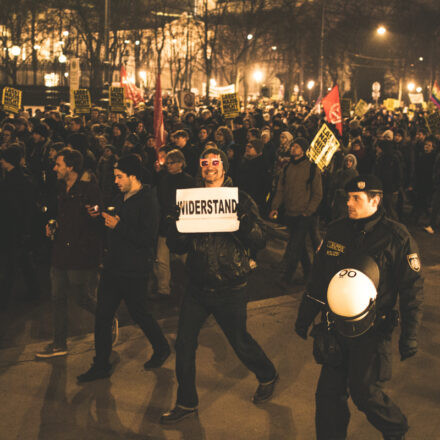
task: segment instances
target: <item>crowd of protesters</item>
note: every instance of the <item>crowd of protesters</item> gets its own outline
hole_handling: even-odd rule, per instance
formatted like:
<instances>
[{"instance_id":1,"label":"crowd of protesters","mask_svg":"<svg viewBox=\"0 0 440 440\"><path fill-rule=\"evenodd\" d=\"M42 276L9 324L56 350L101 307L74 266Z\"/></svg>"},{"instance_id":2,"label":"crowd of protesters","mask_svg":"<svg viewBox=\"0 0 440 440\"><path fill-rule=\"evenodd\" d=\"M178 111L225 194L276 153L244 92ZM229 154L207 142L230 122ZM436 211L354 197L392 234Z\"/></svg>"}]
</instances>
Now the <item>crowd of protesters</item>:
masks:
<instances>
[{"instance_id":1,"label":"crowd of protesters","mask_svg":"<svg viewBox=\"0 0 440 440\"><path fill-rule=\"evenodd\" d=\"M273 103L255 104L232 120L225 120L215 103L184 112L171 104L163 107L166 144L156 148L153 130L154 110L142 102L131 116L113 114L97 107L92 108L90 114L83 116L69 114L67 106L49 107L35 112L23 110L18 116L0 112L0 144L1 158L0 193L1 291L2 307L9 303L17 271L21 269L30 299L41 294L34 268L35 257L47 246L44 229L49 219L57 217L57 171L55 167L57 156L67 147L79 152L81 157L79 180L95 183L102 209L108 207L118 192L114 179L114 164L122 157L135 154L142 163L141 181L157 189L161 213L154 270L157 280L157 289L149 295L157 298L170 294L170 253L166 244L167 214L175 209L175 189L200 185L199 159L205 148L218 148L226 154L229 162L229 176L234 184L251 196L258 205L261 216L283 222L283 211L289 211L276 191L289 179L285 169L295 160L292 146L297 145L305 152L325 118L306 105ZM334 130L342 144L329 165L316 184L322 188L312 211L307 213L313 246L320 244L318 227L346 214L345 183L358 174L373 173L383 181L384 191L383 203L388 217L422 227L430 234L435 234L440 203L440 157L437 153L439 136L430 134L426 126L423 109L409 113L398 109L393 112L380 108L373 108L360 118L345 119L342 137ZM308 265L307 258L300 258Z\"/></svg>"}]
</instances>

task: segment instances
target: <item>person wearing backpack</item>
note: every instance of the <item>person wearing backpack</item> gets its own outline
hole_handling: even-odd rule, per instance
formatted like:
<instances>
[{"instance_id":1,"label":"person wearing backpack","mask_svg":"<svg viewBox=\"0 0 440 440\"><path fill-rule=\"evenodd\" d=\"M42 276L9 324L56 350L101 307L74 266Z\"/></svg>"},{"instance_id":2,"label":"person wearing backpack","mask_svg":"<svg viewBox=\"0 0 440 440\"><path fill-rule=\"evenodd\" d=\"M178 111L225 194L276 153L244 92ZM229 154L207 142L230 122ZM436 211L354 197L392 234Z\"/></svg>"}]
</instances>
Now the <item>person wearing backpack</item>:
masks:
<instances>
[{"instance_id":1,"label":"person wearing backpack","mask_svg":"<svg viewBox=\"0 0 440 440\"><path fill-rule=\"evenodd\" d=\"M316 169L316 165L311 163L306 157L305 152L309 145L305 138L299 137L293 141L291 149L291 159L279 181L272 204L272 209L269 215L269 219L276 219L280 208L283 204L285 211L285 221L289 231L289 237L282 264L284 274L281 279L282 288L288 288L291 282L299 261L303 264L304 278L307 278L311 263L306 248L306 240L310 218L317 210L323 196L321 175L320 171Z\"/></svg>"}]
</instances>

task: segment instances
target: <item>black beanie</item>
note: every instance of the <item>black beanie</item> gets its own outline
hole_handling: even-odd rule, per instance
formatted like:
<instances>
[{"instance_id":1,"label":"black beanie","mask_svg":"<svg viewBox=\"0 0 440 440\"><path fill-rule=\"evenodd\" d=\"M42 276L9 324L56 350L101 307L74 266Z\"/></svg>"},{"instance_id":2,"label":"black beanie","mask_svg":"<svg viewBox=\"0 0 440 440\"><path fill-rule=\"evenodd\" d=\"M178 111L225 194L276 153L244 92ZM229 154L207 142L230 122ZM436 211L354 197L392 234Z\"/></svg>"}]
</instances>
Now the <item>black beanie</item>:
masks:
<instances>
[{"instance_id":1,"label":"black beanie","mask_svg":"<svg viewBox=\"0 0 440 440\"><path fill-rule=\"evenodd\" d=\"M223 164L223 168L226 174L228 172L229 168L229 162L227 156L223 150L216 148L207 148L207 149L203 151L200 157L200 158L204 158L209 154L219 155L221 159Z\"/></svg>"},{"instance_id":2,"label":"black beanie","mask_svg":"<svg viewBox=\"0 0 440 440\"><path fill-rule=\"evenodd\" d=\"M5 149L1 152L1 158L13 166L16 167L20 166L20 162L23 156L23 151L21 147L17 145L11 145Z\"/></svg>"},{"instance_id":3,"label":"black beanie","mask_svg":"<svg viewBox=\"0 0 440 440\"><path fill-rule=\"evenodd\" d=\"M114 164L114 168L119 170L124 173L128 176L132 175L136 177L136 178L140 180L142 173L142 165L140 160L137 155L131 154L121 158Z\"/></svg>"},{"instance_id":4,"label":"black beanie","mask_svg":"<svg viewBox=\"0 0 440 440\"><path fill-rule=\"evenodd\" d=\"M49 136L49 132L48 128L44 125L43 124L39 124L35 126L32 131L34 133L36 133L47 139Z\"/></svg>"},{"instance_id":5,"label":"black beanie","mask_svg":"<svg viewBox=\"0 0 440 440\"><path fill-rule=\"evenodd\" d=\"M292 145L295 144L299 145L305 153L309 147L309 143L305 138L301 137L297 137L292 141Z\"/></svg>"}]
</instances>

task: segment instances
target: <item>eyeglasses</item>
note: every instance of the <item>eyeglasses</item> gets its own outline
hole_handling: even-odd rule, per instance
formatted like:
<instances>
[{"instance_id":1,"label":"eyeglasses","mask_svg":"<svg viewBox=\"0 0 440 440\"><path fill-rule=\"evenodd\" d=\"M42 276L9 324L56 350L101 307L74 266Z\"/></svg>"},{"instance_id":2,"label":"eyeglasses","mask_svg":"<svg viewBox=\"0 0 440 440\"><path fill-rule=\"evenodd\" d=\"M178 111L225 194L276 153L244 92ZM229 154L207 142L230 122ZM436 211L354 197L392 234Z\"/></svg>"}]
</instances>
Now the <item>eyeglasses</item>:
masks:
<instances>
[{"instance_id":1,"label":"eyeglasses","mask_svg":"<svg viewBox=\"0 0 440 440\"><path fill-rule=\"evenodd\" d=\"M216 167L218 166L223 162L219 159L211 158L206 158L204 159L200 159L200 165L201 167L205 167L209 166L210 163L211 165Z\"/></svg>"}]
</instances>

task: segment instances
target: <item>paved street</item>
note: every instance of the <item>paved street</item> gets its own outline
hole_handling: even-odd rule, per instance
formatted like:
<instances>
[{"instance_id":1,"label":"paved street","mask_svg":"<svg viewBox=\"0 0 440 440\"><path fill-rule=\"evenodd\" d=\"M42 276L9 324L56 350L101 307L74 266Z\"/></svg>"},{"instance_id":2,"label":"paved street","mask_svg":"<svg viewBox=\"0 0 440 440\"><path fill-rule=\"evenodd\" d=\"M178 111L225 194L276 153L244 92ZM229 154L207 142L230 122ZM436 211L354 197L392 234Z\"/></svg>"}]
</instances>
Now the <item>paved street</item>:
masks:
<instances>
[{"instance_id":1,"label":"paved street","mask_svg":"<svg viewBox=\"0 0 440 440\"><path fill-rule=\"evenodd\" d=\"M163 368L153 372L144 372L143 364L151 352L140 330L129 322L125 309L121 310L122 329L120 339L114 350L115 371L111 378L82 386L76 385L76 376L88 369L93 357L93 318L73 306L70 315L70 351L68 357L42 362L34 361L34 353L48 342L51 330L50 303L47 298L35 304L23 303L19 291L10 312L1 314L0 389L3 403L0 408L0 440L130 439L245 440L314 439L314 395L319 369L312 359L312 342L299 339L292 331L301 292L299 287L286 294L274 285L276 275L270 265L280 257L283 240L272 240L261 256L260 266L250 283L249 329L277 366L281 378L273 400L257 408L250 400L257 384L255 378L239 362L215 322L210 319L201 333L197 362L197 379L200 401L199 416L184 421L175 427L165 428L157 423L160 413L173 405L175 399L174 354L168 359ZM440 303L438 286L440 279L440 238L417 229L414 233L419 243L426 276L425 286L426 306L420 341L420 354L401 364L397 352L397 331L394 340L394 376L387 389L408 416L411 429L407 438L411 440L440 440L440 382L437 375L440 370ZM176 341L177 301L152 305L170 342ZM349 429L349 440L373 440L382 438L352 405L352 418Z\"/></svg>"}]
</instances>

